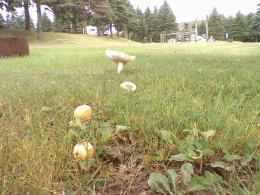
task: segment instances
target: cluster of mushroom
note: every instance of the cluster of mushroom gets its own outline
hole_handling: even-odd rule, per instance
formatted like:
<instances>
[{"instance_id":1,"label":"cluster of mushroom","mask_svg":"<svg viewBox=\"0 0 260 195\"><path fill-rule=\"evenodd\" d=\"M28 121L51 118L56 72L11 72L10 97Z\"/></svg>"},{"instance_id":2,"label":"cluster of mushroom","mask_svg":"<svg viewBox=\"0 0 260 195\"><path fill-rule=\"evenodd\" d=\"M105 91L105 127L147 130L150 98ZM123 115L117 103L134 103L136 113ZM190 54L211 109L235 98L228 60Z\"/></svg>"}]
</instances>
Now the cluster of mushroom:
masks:
<instances>
[{"instance_id":1,"label":"cluster of mushroom","mask_svg":"<svg viewBox=\"0 0 260 195\"><path fill-rule=\"evenodd\" d=\"M78 160L87 160L85 159L93 158L94 154L94 148L91 143L85 142L79 142L74 146L73 151L73 156ZM105 52L106 56L115 62L118 63L118 75L123 69L125 64L126 64L135 60L137 58L134 56L130 56L122 52L115 51L111 50L106 50ZM79 120L83 123L88 122L86 121L91 120L92 116L92 110L90 106L86 105L81 105L76 108L74 112L74 118ZM120 87L127 91L127 92L131 92L136 90L136 85L131 82L127 81L120 84Z\"/></svg>"},{"instance_id":2,"label":"cluster of mushroom","mask_svg":"<svg viewBox=\"0 0 260 195\"><path fill-rule=\"evenodd\" d=\"M105 53L108 58L112 60L118 64L118 74L121 73L125 65L129 62L131 62L135 60L136 58L136 56L132 56L125 54L125 53L112 50L105 50ZM120 84L120 87L124 89L128 92L131 92L136 90L136 85L133 83L129 81L127 81Z\"/></svg>"},{"instance_id":3,"label":"cluster of mushroom","mask_svg":"<svg viewBox=\"0 0 260 195\"><path fill-rule=\"evenodd\" d=\"M83 160L91 158L93 158L94 154L94 149L91 143L85 142L80 142L75 145L73 151L73 156L78 160ZM76 119L80 119L83 123L86 122L92 118L92 110L90 106L86 105L82 105L77 107L74 112L74 118Z\"/></svg>"}]
</instances>

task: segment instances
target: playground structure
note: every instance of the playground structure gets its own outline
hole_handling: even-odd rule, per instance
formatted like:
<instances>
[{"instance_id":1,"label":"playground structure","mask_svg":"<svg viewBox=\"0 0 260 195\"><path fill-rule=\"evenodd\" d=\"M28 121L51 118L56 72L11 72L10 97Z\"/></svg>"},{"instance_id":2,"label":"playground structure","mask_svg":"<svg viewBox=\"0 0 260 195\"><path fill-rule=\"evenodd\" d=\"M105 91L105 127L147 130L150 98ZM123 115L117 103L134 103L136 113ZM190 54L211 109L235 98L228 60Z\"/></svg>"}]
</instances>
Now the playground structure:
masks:
<instances>
[{"instance_id":1,"label":"playground structure","mask_svg":"<svg viewBox=\"0 0 260 195\"><path fill-rule=\"evenodd\" d=\"M161 43L176 42L195 42L200 41L198 38L198 30L197 19L195 22L188 24L190 23L184 23L184 24L180 31L162 31L160 35L160 41ZM208 40L208 33L207 18L206 20L206 34L205 39Z\"/></svg>"}]
</instances>

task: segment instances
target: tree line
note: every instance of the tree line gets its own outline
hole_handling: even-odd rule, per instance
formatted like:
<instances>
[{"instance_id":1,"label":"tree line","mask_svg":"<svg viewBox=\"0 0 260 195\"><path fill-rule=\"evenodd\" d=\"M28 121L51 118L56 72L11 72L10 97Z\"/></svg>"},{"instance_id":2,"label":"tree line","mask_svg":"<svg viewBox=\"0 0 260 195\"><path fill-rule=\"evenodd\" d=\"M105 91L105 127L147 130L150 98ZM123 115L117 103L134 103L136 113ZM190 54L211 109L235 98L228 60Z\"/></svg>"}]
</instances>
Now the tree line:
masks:
<instances>
[{"instance_id":1,"label":"tree line","mask_svg":"<svg viewBox=\"0 0 260 195\"><path fill-rule=\"evenodd\" d=\"M256 6L258 6L256 13L251 13L247 15L240 14L242 12L238 12L235 17L230 16L226 17L218 13L218 12L215 7L209 16L208 23L208 27L209 35L211 35L217 40L234 39L232 40L238 41L251 42L256 41L260 41L260 3ZM206 32L206 20L205 20L198 22L198 34L205 34Z\"/></svg>"},{"instance_id":2,"label":"tree line","mask_svg":"<svg viewBox=\"0 0 260 195\"><path fill-rule=\"evenodd\" d=\"M176 23L176 17L166 0L159 9L155 6L152 11L149 7L144 11L139 8L134 9L129 0L0 0L0 9L4 9L9 13L7 18L4 19L0 13L0 28L17 29L23 28L28 31L33 30L34 26L30 17L29 7L35 5L37 12L37 39L41 39L41 31L46 32L50 31L59 32L78 33L87 32L87 26L92 25L96 26L98 35L102 36L107 30L112 37L112 26L114 26L117 32L116 35L121 36L135 41L146 42L160 42L160 33L163 31L171 32L172 31L178 31L179 24ZM208 24L209 35L211 35L217 40L224 40L227 38L242 41L260 41L260 4L258 4L258 11L247 15L243 15L239 12L233 17L226 17L218 13L215 7L211 13L207 21L203 20L198 22L198 35L206 34L206 21ZM44 5L48 6L45 8L54 13L54 20L52 23L45 12L42 15L40 7ZM15 8L23 8L24 12L23 17L17 15Z\"/></svg>"}]
</instances>

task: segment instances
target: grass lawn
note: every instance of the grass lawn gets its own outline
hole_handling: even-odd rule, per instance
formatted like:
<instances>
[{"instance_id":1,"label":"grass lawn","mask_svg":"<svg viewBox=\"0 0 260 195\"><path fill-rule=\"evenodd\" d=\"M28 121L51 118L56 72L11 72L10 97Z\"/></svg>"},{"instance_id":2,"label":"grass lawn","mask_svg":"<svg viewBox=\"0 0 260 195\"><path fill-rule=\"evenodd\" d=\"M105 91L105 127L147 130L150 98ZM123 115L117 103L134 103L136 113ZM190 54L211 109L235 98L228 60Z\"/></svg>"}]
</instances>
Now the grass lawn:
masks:
<instances>
[{"instance_id":1,"label":"grass lawn","mask_svg":"<svg viewBox=\"0 0 260 195\"><path fill-rule=\"evenodd\" d=\"M44 33L42 42L34 41L34 35L23 33L19 35L30 39L30 56L26 57L0 58L0 191L4 194L46 193L107 194L151 194L161 188L164 194L174 193L174 188L170 181L175 177L167 176L167 171L175 169L177 177L177 191L182 192L200 191L207 194L256 194L260 192L259 150L260 128L260 43L218 42L202 43L148 44L136 43L123 39L54 33ZM104 53L105 49L119 50L137 57L136 61L127 64L121 74L117 75L117 65L107 58ZM73 119L73 113L76 106L89 104L93 110L93 116L84 129L69 124ZM85 161L78 161L72 156L73 146L81 141L87 141L93 144L95 149L95 158ZM118 86L124 81L131 81L137 85L137 90L132 93L126 93ZM0 37L18 36L18 33L0 32ZM167 191L167 185L171 188L171 192ZM128 127L119 129L120 125Z\"/></svg>"}]
</instances>

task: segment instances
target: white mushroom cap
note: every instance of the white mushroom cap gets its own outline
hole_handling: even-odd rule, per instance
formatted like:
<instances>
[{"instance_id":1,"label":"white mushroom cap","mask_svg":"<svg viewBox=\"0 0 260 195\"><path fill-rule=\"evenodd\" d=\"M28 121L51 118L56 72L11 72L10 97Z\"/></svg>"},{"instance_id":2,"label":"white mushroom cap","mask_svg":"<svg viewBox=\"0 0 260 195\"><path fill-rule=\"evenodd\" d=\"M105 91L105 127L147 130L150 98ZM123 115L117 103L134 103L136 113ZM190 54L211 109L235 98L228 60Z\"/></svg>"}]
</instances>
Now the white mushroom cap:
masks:
<instances>
[{"instance_id":1,"label":"white mushroom cap","mask_svg":"<svg viewBox=\"0 0 260 195\"><path fill-rule=\"evenodd\" d=\"M132 56L125 54L125 53L112 50L105 50L105 53L107 57L116 62L121 62L125 64L129 62L134 61L136 58L136 56Z\"/></svg>"},{"instance_id":2,"label":"white mushroom cap","mask_svg":"<svg viewBox=\"0 0 260 195\"><path fill-rule=\"evenodd\" d=\"M134 83L127 81L120 84L121 89L122 88L128 91L129 92L137 90L136 89L136 85Z\"/></svg>"}]
</instances>

